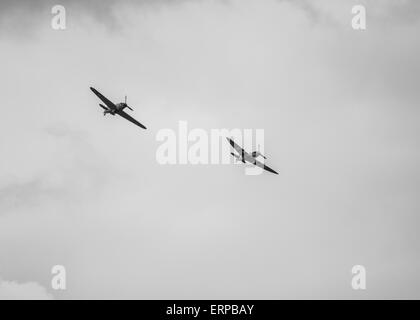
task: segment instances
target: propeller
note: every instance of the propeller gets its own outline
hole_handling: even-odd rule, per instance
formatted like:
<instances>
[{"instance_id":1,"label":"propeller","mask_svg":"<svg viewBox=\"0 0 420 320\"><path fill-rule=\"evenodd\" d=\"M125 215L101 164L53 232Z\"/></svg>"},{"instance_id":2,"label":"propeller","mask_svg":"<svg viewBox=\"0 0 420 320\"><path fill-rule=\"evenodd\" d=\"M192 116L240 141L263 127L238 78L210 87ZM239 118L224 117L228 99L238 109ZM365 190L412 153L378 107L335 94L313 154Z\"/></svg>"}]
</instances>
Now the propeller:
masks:
<instances>
[{"instance_id":1,"label":"propeller","mask_svg":"<svg viewBox=\"0 0 420 320\"><path fill-rule=\"evenodd\" d=\"M133 109L127 105L127 95L125 95L125 103L126 107L132 111L133 111Z\"/></svg>"}]
</instances>

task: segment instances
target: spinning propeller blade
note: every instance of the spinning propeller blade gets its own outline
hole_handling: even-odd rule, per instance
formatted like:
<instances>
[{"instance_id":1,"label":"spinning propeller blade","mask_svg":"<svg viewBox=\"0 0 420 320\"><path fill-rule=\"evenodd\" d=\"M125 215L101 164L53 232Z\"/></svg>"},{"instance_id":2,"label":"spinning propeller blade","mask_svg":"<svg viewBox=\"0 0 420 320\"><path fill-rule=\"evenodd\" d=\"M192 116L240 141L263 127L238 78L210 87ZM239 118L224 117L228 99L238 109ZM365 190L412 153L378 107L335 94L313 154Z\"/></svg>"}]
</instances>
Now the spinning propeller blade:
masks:
<instances>
[{"instance_id":1,"label":"spinning propeller blade","mask_svg":"<svg viewBox=\"0 0 420 320\"><path fill-rule=\"evenodd\" d=\"M133 109L127 105L127 95L125 95L125 103L126 107L132 111L133 111Z\"/></svg>"}]
</instances>

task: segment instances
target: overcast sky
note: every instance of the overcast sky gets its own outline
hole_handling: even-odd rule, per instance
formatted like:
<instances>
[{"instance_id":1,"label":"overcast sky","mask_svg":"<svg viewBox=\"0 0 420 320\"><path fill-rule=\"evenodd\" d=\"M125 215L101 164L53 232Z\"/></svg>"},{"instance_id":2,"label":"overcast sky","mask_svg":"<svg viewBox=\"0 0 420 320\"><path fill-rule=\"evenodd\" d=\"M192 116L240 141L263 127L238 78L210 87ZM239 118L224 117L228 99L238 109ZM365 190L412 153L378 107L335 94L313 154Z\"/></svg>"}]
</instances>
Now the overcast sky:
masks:
<instances>
[{"instance_id":1,"label":"overcast sky","mask_svg":"<svg viewBox=\"0 0 420 320\"><path fill-rule=\"evenodd\" d=\"M420 298L420 243L418 239L420 200L420 131L419 126L420 76L420 3L416 1L259 1L255 0L149 1L60 1L67 11L67 30L59 31L51 29L51 8L57 1L27 1L0 1L0 89L2 101L0 123L0 298L129 298L188 299L373 298ZM187 121L190 128L264 129L267 163L281 174L246 175L240 165L159 165L155 158L159 128L177 129L179 120ZM118 117L104 116L88 86L94 86L114 102L123 101L126 93L133 116L149 128L146 132ZM351 267L359 263L367 268L367 291L354 291L351 287ZM366 4L368 30L358 31L351 29L352 5ZM67 271L67 291L56 291L51 288L51 266L64 265Z\"/></svg>"}]
</instances>

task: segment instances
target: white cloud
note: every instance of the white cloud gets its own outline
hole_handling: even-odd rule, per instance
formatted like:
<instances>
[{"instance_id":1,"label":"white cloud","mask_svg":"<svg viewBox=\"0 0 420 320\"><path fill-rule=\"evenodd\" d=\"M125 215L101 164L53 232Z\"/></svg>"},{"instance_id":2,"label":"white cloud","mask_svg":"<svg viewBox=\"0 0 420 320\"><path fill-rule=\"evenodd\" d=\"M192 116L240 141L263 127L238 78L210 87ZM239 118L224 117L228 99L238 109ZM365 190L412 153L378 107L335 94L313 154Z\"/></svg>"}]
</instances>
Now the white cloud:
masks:
<instances>
[{"instance_id":1,"label":"white cloud","mask_svg":"<svg viewBox=\"0 0 420 320\"><path fill-rule=\"evenodd\" d=\"M0 279L0 300L48 300L53 299L52 295L48 293L46 289L38 283L34 282L19 283L14 281L7 281Z\"/></svg>"}]
</instances>

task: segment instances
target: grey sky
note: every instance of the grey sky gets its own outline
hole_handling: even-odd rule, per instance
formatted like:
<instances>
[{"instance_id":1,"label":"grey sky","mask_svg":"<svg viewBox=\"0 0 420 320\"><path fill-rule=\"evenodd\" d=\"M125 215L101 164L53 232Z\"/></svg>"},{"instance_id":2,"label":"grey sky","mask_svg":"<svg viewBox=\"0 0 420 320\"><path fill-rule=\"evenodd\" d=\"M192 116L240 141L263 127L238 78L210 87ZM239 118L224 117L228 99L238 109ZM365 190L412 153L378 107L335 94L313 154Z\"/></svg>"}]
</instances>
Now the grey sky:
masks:
<instances>
[{"instance_id":1,"label":"grey sky","mask_svg":"<svg viewBox=\"0 0 420 320\"><path fill-rule=\"evenodd\" d=\"M0 32L2 112L0 122L0 298L17 295L62 298L420 298L418 221L420 182L419 122L420 80L419 7L416 1L256 1L159 1L157 6L115 1L97 2L66 1L68 30L60 31L50 29L50 2L1 1ZM155 159L157 131L161 128L177 128L178 120L187 120L190 128L263 128L265 132L265 151L270 163L281 175L246 176L241 166L160 166ZM104 117L89 86L94 86L116 103L123 100L126 93L135 117L150 129L145 132L120 119ZM51 266L62 263L67 269L68 290L59 293L50 289ZM350 29L352 4L366 3L368 30L361 32ZM367 269L367 291L351 290L351 266L362 263Z\"/></svg>"}]
</instances>

